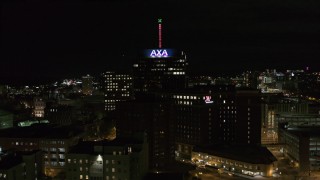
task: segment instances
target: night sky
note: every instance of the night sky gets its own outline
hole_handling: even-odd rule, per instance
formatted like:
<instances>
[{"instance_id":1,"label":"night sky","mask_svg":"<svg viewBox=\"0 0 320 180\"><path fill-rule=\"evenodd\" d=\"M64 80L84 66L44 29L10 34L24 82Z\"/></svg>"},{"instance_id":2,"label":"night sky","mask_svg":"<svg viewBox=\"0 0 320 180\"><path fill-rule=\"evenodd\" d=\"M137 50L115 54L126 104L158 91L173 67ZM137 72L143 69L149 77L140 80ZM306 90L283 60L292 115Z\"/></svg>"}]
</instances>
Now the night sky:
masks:
<instances>
[{"instance_id":1,"label":"night sky","mask_svg":"<svg viewBox=\"0 0 320 180\"><path fill-rule=\"evenodd\" d=\"M139 52L147 48L153 48L157 46L157 18L161 17L163 21L163 47L180 49L185 51L191 66L190 71L198 74L238 72L243 70L271 68L303 68L309 65L311 70L320 70L320 0L191 0L163 0L159 1L145 0L19 0L2 0L1 5L1 27L0 83L17 83L38 82L48 79L79 76L87 73L96 74L111 69L116 70L129 71L133 62L137 60Z\"/></svg>"}]
</instances>

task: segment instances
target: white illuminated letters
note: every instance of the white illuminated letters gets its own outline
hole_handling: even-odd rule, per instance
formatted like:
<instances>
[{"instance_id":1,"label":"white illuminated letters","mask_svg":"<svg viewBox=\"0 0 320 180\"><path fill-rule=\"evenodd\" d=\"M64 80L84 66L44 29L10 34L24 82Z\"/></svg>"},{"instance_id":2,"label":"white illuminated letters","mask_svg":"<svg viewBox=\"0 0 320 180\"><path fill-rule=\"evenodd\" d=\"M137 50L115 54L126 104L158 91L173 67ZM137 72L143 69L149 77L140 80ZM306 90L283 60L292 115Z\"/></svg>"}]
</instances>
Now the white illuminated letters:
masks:
<instances>
[{"instance_id":1,"label":"white illuminated letters","mask_svg":"<svg viewBox=\"0 0 320 180\"><path fill-rule=\"evenodd\" d=\"M167 50L165 49L154 49L156 50L152 50L150 54L150 57L157 58L165 58L169 56Z\"/></svg>"}]
</instances>

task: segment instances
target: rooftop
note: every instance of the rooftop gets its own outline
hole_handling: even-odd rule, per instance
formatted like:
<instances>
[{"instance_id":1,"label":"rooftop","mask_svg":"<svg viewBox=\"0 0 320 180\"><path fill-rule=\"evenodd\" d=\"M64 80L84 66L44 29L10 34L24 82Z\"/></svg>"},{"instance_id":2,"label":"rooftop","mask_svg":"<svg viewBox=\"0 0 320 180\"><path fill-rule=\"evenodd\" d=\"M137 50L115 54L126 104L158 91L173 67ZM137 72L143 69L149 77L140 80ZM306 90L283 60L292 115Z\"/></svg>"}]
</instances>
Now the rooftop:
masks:
<instances>
[{"instance_id":1,"label":"rooftop","mask_svg":"<svg viewBox=\"0 0 320 180\"><path fill-rule=\"evenodd\" d=\"M68 138L79 135L81 131L74 128L68 126L62 127L58 127L50 125L44 124L36 124L26 127L17 127L0 130L0 137L3 138L53 138L51 139L58 138Z\"/></svg>"},{"instance_id":2,"label":"rooftop","mask_svg":"<svg viewBox=\"0 0 320 180\"><path fill-rule=\"evenodd\" d=\"M124 137L119 137L112 141L102 140L104 141L83 141L79 142L76 146L73 146L69 152L69 153L74 154L95 154L99 153L95 151L95 147L103 147L103 149L107 148L108 147L112 148L113 147L122 147L124 148L128 146L132 146L132 150L133 152L137 152L141 150L141 148L133 145L139 145L144 143L142 138L141 140L136 138L130 137L132 138Z\"/></svg>"},{"instance_id":3,"label":"rooftop","mask_svg":"<svg viewBox=\"0 0 320 180\"><path fill-rule=\"evenodd\" d=\"M0 116L5 116L13 114L11 113L0 109Z\"/></svg>"},{"instance_id":4,"label":"rooftop","mask_svg":"<svg viewBox=\"0 0 320 180\"><path fill-rule=\"evenodd\" d=\"M320 135L320 126L316 126L317 125L313 126L304 126L288 127L287 130L288 132L295 135L300 136L308 136L319 137Z\"/></svg>"},{"instance_id":5,"label":"rooftop","mask_svg":"<svg viewBox=\"0 0 320 180\"><path fill-rule=\"evenodd\" d=\"M235 160L245 162L256 164L270 164L277 160L276 159L268 149L264 147L252 145L214 145L210 146L201 146L195 147L193 151L196 152L201 152L208 153L208 154L221 157Z\"/></svg>"},{"instance_id":6,"label":"rooftop","mask_svg":"<svg viewBox=\"0 0 320 180\"><path fill-rule=\"evenodd\" d=\"M13 167L18 165L23 162L22 156L18 155L15 153L8 153L6 154L1 154L0 157L1 157L0 160L0 170L7 170Z\"/></svg>"}]
</instances>

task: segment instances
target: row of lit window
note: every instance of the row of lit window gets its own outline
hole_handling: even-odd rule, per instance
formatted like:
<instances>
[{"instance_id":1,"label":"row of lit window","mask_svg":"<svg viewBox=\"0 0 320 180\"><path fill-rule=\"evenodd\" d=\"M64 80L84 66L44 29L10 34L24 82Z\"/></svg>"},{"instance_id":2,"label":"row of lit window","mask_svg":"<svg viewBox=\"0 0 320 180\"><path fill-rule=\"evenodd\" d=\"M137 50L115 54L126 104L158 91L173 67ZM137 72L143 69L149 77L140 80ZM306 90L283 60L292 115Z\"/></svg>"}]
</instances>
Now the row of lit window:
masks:
<instances>
[{"instance_id":1,"label":"row of lit window","mask_svg":"<svg viewBox=\"0 0 320 180\"><path fill-rule=\"evenodd\" d=\"M53 166L65 166L65 162L61 162L51 161L51 163L48 162L50 161L45 161L45 166L50 166L48 165Z\"/></svg>"},{"instance_id":2,"label":"row of lit window","mask_svg":"<svg viewBox=\"0 0 320 180\"><path fill-rule=\"evenodd\" d=\"M186 73L184 72L173 72L173 75L184 75Z\"/></svg>"},{"instance_id":3,"label":"row of lit window","mask_svg":"<svg viewBox=\"0 0 320 180\"><path fill-rule=\"evenodd\" d=\"M65 152L65 148L42 148L42 150L47 152L51 151L49 152L58 152L56 151L61 152ZM49 151L48 151L48 150L49 150Z\"/></svg>"},{"instance_id":4,"label":"row of lit window","mask_svg":"<svg viewBox=\"0 0 320 180\"><path fill-rule=\"evenodd\" d=\"M83 176L85 175L80 175L80 180L84 179L84 176L86 180L90 179L89 178L89 176L87 175Z\"/></svg>"},{"instance_id":5,"label":"row of lit window","mask_svg":"<svg viewBox=\"0 0 320 180\"><path fill-rule=\"evenodd\" d=\"M42 141L43 144L62 144L62 145L66 143L63 141Z\"/></svg>"},{"instance_id":6,"label":"row of lit window","mask_svg":"<svg viewBox=\"0 0 320 180\"><path fill-rule=\"evenodd\" d=\"M58 155L57 157L57 154L51 154L51 158L52 158L56 159L55 158L59 157L59 159L65 159L65 155L63 154L58 154ZM48 158L48 156L50 155L46 154L45 153L44 158Z\"/></svg>"},{"instance_id":7,"label":"row of lit window","mask_svg":"<svg viewBox=\"0 0 320 180\"><path fill-rule=\"evenodd\" d=\"M37 143L29 142L31 143L25 142L12 142L12 144L18 145L22 145L20 146L25 145L26 146L27 145L34 146L32 145L37 145Z\"/></svg>"},{"instance_id":8,"label":"row of lit window","mask_svg":"<svg viewBox=\"0 0 320 180\"><path fill-rule=\"evenodd\" d=\"M61 152L63 152L61 153L65 152L65 148L49 148L45 147L40 149L44 150L43 151L47 152L51 151L49 152L58 152L56 151Z\"/></svg>"},{"instance_id":9,"label":"row of lit window","mask_svg":"<svg viewBox=\"0 0 320 180\"><path fill-rule=\"evenodd\" d=\"M194 96L187 96L177 95L173 95L173 98L178 99L194 99L194 100L198 99L199 101L200 97Z\"/></svg>"},{"instance_id":10,"label":"row of lit window","mask_svg":"<svg viewBox=\"0 0 320 180\"><path fill-rule=\"evenodd\" d=\"M231 112L231 114L237 114L236 111L224 111L220 111L220 114L228 114ZM220 116L221 119L221 115Z\"/></svg>"},{"instance_id":11,"label":"row of lit window","mask_svg":"<svg viewBox=\"0 0 320 180\"><path fill-rule=\"evenodd\" d=\"M130 79L132 78L128 75L116 75L108 74L104 76L107 78L115 78L113 77L118 78L123 78Z\"/></svg>"},{"instance_id":12,"label":"row of lit window","mask_svg":"<svg viewBox=\"0 0 320 180\"><path fill-rule=\"evenodd\" d=\"M73 163L76 164L85 164L83 163L88 164L89 162L89 160L88 159L82 160L83 159L76 160L78 159L73 159ZM111 160L105 160L105 164L116 164L120 165L121 163L121 161ZM113 155L121 155L123 154L120 150L119 152L113 151ZM128 147L128 152L131 152L132 149L130 148L132 147ZM71 164L71 159L68 159L68 163ZM98 161L102 163L102 159L101 161Z\"/></svg>"},{"instance_id":13,"label":"row of lit window","mask_svg":"<svg viewBox=\"0 0 320 180\"><path fill-rule=\"evenodd\" d=\"M192 101L177 101L177 104L184 105L192 105Z\"/></svg>"},{"instance_id":14,"label":"row of lit window","mask_svg":"<svg viewBox=\"0 0 320 180\"><path fill-rule=\"evenodd\" d=\"M156 69L151 69L151 71L165 71L167 69L163 68L154 68Z\"/></svg>"}]
</instances>

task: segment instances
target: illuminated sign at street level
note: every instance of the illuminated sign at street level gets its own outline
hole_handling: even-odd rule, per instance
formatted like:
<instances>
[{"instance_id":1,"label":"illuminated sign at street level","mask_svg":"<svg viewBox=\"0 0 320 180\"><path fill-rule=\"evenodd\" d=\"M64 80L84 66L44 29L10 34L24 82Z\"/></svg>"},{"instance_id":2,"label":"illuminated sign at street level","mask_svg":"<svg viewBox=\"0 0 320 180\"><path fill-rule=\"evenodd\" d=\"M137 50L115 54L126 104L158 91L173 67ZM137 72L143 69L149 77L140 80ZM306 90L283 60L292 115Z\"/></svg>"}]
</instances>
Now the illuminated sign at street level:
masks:
<instances>
[{"instance_id":1,"label":"illuminated sign at street level","mask_svg":"<svg viewBox=\"0 0 320 180\"><path fill-rule=\"evenodd\" d=\"M145 51L145 56L149 58L166 58L173 57L174 54L174 50L172 49L149 49Z\"/></svg>"}]
</instances>

